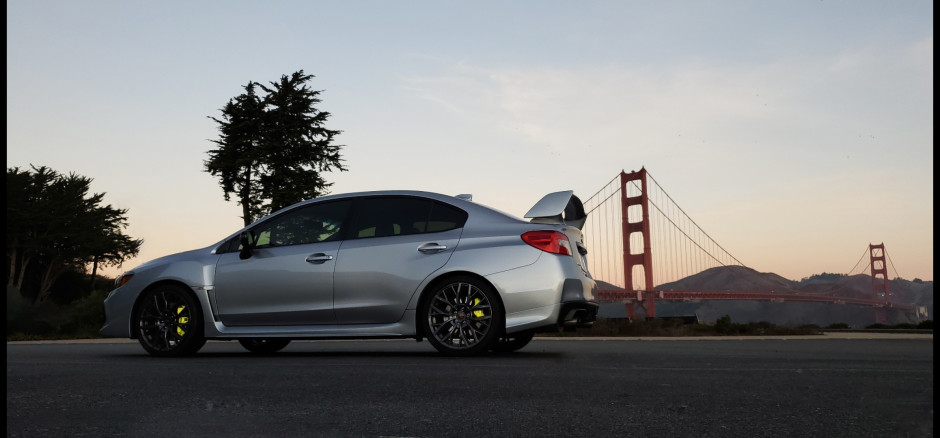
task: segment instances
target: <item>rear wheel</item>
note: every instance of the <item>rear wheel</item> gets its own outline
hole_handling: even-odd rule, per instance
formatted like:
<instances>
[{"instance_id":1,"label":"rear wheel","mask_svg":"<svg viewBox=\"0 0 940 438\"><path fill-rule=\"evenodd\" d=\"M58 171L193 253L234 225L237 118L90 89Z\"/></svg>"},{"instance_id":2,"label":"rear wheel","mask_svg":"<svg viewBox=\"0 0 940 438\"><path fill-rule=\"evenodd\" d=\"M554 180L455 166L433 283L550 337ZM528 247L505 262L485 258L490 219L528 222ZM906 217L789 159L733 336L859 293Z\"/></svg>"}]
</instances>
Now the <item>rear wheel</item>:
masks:
<instances>
[{"instance_id":1,"label":"rear wheel","mask_svg":"<svg viewBox=\"0 0 940 438\"><path fill-rule=\"evenodd\" d=\"M526 331L505 335L497 339L491 348L494 352L501 353L507 353L516 351L524 347L533 339L535 332L534 330Z\"/></svg>"},{"instance_id":2,"label":"rear wheel","mask_svg":"<svg viewBox=\"0 0 940 438\"><path fill-rule=\"evenodd\" d=\"M142 295L135 320L138 340L144 349L152 355L166 357L191 355L200 349L205 343L201 310L196 300L189 291L179 285L167 285L156 286Z\"/></svg>"},{"instance_id":3,"label":"rear wheel","mask_svg":"<svg viewBox=\"0 0 940 438\"><path fill-rule=\"evenodd\" d=\"M432 289L428 298L424 301L419 314L424 331L430 343L441 353L451 356L469 356L486 352L498 337L503 314L496 292L486 283L473 277L464 276L451 278Z\"/></svg>"},{"instance_id":4,"label":"rear wheel","mask_svg":"<svg viewBox=\"0 0 940 438\"><path fill-rule=\"evenodd\" d=\"M271 354L281 350L288 345L291 341L290 339L282 338L240 338L239 343L246 349L253 353L260 354Z\"/></svg>"}]
</instances>

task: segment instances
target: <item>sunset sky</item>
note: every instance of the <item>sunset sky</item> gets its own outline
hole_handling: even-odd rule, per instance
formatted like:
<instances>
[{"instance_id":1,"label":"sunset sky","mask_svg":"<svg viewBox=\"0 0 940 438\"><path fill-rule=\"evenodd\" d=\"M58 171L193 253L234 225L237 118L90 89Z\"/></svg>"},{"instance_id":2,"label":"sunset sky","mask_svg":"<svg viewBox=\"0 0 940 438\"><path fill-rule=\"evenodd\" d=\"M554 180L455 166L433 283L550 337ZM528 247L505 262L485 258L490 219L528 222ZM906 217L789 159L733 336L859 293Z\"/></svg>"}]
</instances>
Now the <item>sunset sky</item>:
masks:
<instances>
[{"instance_id":1,"label":"sunset sky","mask_svg":"<svg viewBox=\"0 0 940 438\"><path fill-rule=\"evenodd\" d=\"M208 1L188 2L13 0L7 2L7 167L36 165L93 177L92 191L106 193L105 202L128 211L130 237L145 239L139 257L104 272L110 276L162 255L210 245L242 227L239 205L225 201L217 180L202 169L219 131L211 118L250 81L266 83L300 70L316 76L309 85L322 91L320 109L332 113L326 127L343 131L337 140L349 172L326 174L334 193L379 189L417 189L449 194L472 193L474 201L520 216L545 193L571 189L586 199L620 172L645 168L697 224L745 266L796 280L820 272L848 273L871 243L884 243L890 260L889 277L933 279L933 1L927 0L885 1L782 0L778 1L478 1Z\"/></svg>"}]
</instances>

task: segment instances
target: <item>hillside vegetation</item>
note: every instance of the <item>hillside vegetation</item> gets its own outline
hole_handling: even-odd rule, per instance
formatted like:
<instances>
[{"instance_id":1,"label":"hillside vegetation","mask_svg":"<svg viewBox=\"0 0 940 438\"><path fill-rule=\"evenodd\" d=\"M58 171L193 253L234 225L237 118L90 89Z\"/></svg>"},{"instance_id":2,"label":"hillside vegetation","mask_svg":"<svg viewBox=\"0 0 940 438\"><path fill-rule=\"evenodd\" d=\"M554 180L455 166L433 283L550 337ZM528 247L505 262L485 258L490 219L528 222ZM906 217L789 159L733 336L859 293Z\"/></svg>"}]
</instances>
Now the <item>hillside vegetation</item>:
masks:
<instances>
[{"instance_id":1,"label":"hillside vegetation","mask_svg":"<svg viewBox=\"0 0 940 438\"><path fill-rule=\"evenodd\" d=\"M876 323L874 308L854 305L798 302L729 301L674 302L659 301L656 305L656 316L696 316L700 321L713 322L725 315L729 315L737 321L768 321L775 324L788 326L813 325L824 326L842 322L853 328L862 328ZM656 286L656 290L730 291L763 292L781 294L808 294L848 298L872 298L872 280L870 276L862 274L852 276L824 273L811 276L798 281L789 280L773 273L761 273L743 266L725 266L712 268L677 281ZM932 320L934 316L933 297L933 282L917 279L913 281L897 278L888 282L892 303L923 307L927 315L919 319L895 310L890 311L892 324L917 324L923 319ZM601 310L601 316L617 318L625 316L623 305L616 303L604 303ZM618 289L618 287L599 281L599 289Z\"/></svg>"}]
</instances>

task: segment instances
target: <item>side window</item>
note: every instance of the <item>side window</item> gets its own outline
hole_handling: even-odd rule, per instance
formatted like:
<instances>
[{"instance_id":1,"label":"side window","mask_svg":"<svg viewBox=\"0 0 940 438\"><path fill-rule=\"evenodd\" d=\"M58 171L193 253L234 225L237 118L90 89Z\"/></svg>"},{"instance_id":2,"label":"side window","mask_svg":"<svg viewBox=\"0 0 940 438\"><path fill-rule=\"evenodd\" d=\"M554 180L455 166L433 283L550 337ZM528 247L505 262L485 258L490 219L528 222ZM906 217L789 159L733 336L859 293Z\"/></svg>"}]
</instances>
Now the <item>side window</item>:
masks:
<instances>
[{"instance_id":1,"label":"side window","mask_svg":"<svg viewBox=\"0 0 940 438\"><path fill-rule=\"evenodd\" d=\"M251 230L257 247L267 247L297 245L338 240L343 238L342 226L352 201L347 200L323 203L318 203L295 209L268 220Z\"/></svg>"},{"instance_id":2,"label":"side window","mask_svg":"<svg viewBox=\"0 0 940 438\"><path fill-rule=\"evenodd\" d=\"M378 197L374 198L363 198L358 201L350 229L349 238L363 238L415 234L427 232L427 226L432 204L432 200L410 197Z\"/></svg>"},{"instance_id":3,"label":"side window","mask_svg":"<svg viewBox=\"0 0 940 438\"><path fill-rule=\"evenodd\" d=\"M441 232L463 227L468 217L466 212L453 206L439 202L435 202L433 206L427 227L427 232Z\"/></svg>"}]
</instances>

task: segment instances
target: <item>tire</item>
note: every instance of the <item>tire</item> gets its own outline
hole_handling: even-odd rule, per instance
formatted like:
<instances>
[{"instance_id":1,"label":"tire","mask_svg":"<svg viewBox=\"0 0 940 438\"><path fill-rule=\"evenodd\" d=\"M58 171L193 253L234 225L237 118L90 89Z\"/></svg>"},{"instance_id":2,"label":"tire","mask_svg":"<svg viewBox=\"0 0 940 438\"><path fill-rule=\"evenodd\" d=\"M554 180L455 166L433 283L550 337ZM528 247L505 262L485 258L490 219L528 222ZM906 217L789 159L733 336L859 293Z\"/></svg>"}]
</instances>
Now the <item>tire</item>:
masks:
<instances>
[{"instance_id":1,"label":"tire","mask_svg":"<svg viewBox=\"0 0 940 438\"><path fill-rule=\"evenodd\" d=\"M242 338L238 340L244 348L253 353L258 354L272 354L286 347L291 341L291 339L285 338Z\"/></svg>"},{"instance_id":2,"label":"tire","mask_svg":"<svg viewBox=\"0 0 940 438\"><path fill-rule=\"evenodd\" d=\"M535 332L534 330L530 330L502 336L493 344L491 348L494 352L501 353L508 353L516 351L524 347L533 339Z\"/></svg>"},{"instance_id":3,"label":"tire","mask_svg":"<svg viewBox=\"0 0 940 438\"><path fill-rule=\"evenodd\" d=\"M144 349L153 356L166 357L174 357L191 355L197 352L205 343L203 321L201 308L192 293L180 285L159 285L147 291L141 296L134 321L138 340Z\"/></svg>"},{"instance_id":4,"label":"tire","mask_svg":"<svg viewBox=\"0 0 940 438\"><path fill-rule=\"evenodd\" d=\"M421 306L418 317L424 333L428 340L440 353L450 356L470 356L485 353L497 339L503 323L503 311L496 292L486 283L473 277L463 276L448 279L432 288Z\"/></svg>"}]
</instances>

